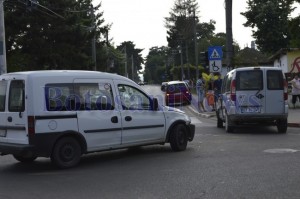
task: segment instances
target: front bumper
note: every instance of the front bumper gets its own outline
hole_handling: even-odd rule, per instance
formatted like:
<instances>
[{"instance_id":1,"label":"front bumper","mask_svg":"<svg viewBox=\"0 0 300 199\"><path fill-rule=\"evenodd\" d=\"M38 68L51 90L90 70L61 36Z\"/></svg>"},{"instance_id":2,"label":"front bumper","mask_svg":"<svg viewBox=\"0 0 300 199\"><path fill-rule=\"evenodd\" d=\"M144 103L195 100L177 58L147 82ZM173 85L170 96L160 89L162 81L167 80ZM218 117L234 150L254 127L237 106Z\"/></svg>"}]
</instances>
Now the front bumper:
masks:
<instances>
[{"instance_id":1,"label":"front bumper","mask_svg":"<svg viewBox=\"0 0 300 199\"><path fill-rule=\"evenodd\" d=\"M194 139L195 131L195 125L194 124L190 124L186 127L188 127L188 141L192 141Z\"/></svg>"}]
</instances>

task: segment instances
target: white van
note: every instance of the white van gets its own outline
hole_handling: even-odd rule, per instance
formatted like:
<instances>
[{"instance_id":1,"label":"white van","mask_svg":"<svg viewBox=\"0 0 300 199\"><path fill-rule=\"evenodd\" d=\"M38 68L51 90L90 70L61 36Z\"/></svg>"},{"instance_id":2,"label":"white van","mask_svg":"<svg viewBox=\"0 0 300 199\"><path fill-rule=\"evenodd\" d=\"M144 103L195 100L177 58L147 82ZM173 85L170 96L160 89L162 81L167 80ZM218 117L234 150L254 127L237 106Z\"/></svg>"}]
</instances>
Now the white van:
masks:
<instances>
[{"instance_id":1,"label":"white van","mask_svg":"<svg viewBox=\"0 0 300 199\"><path fill-rule=\"evenodd\" d=\"M279 133L287 133L288 102L287 83L284 75L281 69L272 67L244 67L232 70L225 76L222 82L221 94L218 101L216 113L217 115L217 126L221 128L225 122L225 132L232 132L236 126L244 124L271 125L276 125Z\"/></svg>"},{"instance_id":2,"label":"white van","mask_svg":"<svg viewBox=\"0 0 300 199\"><path fill-rule=\"evenodd\" d=\"M38 157L50 157L53 163L62 169L72 167L79 163L81 155L87 153L145 145L170 143L172 150L177 151L182 151L186 149L188 141L192 141L194 136L195 128L190 119L185 113L177 109L168 109L159 105L157 99L146 94L138 84L124 77L113 74L91 71L29 71L4 74L0 76L0 155L12 154L19 162L32 162Z\"/></svg>"}]
</instances>

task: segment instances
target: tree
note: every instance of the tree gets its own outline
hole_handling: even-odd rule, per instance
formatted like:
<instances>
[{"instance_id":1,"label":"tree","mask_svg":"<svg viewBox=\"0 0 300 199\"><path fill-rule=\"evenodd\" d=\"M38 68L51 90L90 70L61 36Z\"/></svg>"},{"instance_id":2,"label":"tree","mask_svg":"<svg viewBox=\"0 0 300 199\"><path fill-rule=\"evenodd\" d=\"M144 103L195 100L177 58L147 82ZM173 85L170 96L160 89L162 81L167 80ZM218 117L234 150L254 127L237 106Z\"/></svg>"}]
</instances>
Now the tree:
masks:
<instances>
[{"instance_id":1,"label":"tree","mask_svg":"<svg viewBox=\"0 0 300 199\"><path fill-rule=\"evenodd\" d=\"M279 49L288 47L291 36L289 33L288 25L289 23L289 17L292 11L293 11L292 4L295 0L248 0L247 2L248 6L247 11L240 14L246 17L247 21L243 26L254 28L252 36L256 39L256 43L259 49L264 52L269 53L275 53Z\"/></svg>"},{"instance_id":2,"label":"tree","mask_svg":"<svg viewBox=\"0 0 300 199\"><path fill-rule=\"evenodd\" d=\"M167 57L169 50L170 49L164 46L159 47L155 46L155 47L150 48L149 52L146 58L144 79L146 82L159 83L163 81L167 81L168 77L170 75L169 71L170 67L168 68L166 66L170 64L166 64L168 60L167 61Z\"/></svg>"},{"instance_id":3,"label":"tree","mask_svg":"<svg viewBox=\"0 0 300 199\"><path fill-rule=\"evenodd\" d=\"M128 77L134 81L139 81L139 76L138 76L140 72L138 71L142 70L142 65L144 62L144 60L141 54L140 53L144 50L142 49L135 48L135 44L131 41L123 41L118 47L117 45L117 49L121 52L124 52L124 62L126 62ZM117 71L125 71L125 64L123 63L118 63L117 67L118 67L119 70ZM125 53L126 51L126 55L125 57Z\"/></svg>"},{"instance_id":4,"label":"tree","mask_svg":"<svg viewBox=\"0 0 300 199\"><path fill-rule=\"evenodd\" d=\"M102 4L92 8L92 0L66 0L48 1L42 0L35 3L32 0L30 8L25 2L19 1L5 1L6 42L7 46L7 54L8 72L12 71L27 70L52 69L93 69L94 64L92 58L91 42L94 37L96 41L96 46L103 46L100 35L108 31L109 25L104 25L103 12L98 12Z\"/></svg>"}]
</instances>

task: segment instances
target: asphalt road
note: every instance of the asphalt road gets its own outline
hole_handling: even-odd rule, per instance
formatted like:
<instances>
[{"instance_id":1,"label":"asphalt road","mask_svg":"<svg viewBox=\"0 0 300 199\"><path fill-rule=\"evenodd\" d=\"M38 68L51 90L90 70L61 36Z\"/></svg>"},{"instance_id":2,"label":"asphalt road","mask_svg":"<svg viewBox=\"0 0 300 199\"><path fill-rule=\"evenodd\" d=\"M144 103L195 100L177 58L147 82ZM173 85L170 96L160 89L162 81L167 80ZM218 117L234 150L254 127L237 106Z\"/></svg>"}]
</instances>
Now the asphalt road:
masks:
<instances>
[{"instance_id":1,"label":"asphalt road","mask_svg":"<svg viewBox=\"0 0 300 199\"><path fill-rule=\"evenodd\" d=\"M300 198L300 133L298 128L289 128L287 134L278 134L276 127L244 127L231 134L225 133L225 129L216 128L216 122L214 118L201 118L195 115L189 106L180 107L188 113L196 125L196 132L194 140L188 144L187 150L182 152L173 152L168 144L143 147L132 150L122 150L90 154L83 157L78 167L66 170L56 170L52 165L49 159L39 158L33 164L20 164L10 156L0 157L0 199L36 199L47 198L63 199L70 198L74 199L79 198L91 199L98 198L135 198L139 199L166 198L183 198L187 199L212 198ZM155 95L162 95L157 87L149 86L142 87Z\"/></svg>"}]
</instances>

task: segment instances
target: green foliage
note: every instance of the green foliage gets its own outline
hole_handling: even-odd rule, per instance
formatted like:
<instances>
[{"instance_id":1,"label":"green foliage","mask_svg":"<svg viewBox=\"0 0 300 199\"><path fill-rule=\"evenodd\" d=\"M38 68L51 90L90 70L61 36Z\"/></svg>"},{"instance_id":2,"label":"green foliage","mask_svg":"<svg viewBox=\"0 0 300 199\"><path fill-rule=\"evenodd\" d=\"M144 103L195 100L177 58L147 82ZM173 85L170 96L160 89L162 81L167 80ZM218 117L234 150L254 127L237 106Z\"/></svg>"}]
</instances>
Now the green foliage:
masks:
<instances>
[{"instance_id":1,"label":"green foliage","mask_svg":"<svg viewBox=\"0 0 300 199\"><path fill-rule=\"evenodd\" d=\"M117 45L117 50L123 54L122 59L117 62L116 65L116 73L117 71L122 75L127 76L131 79L135 81L139 81L138 71L142 69L142 64L144 64L144 60L141 54L141 52L144 50L142 49L135 48L135 44L131 41L123 41L118 47ZM127 75L125 74L126 72L126 65L127 67Z\"/></svg>"},{"instance_id":2,"label":"green foliage","mask_svg":"<svg viewBox=\"0 0 300 199\"><path fill-rule=\"evenodd\" d=\"M5 8L6 40L7 54L8 72L14 71L27 70L56 69L93 69L94 64L91 57L91 41L95 35L97 48L103 46L100 36L109 30L109 25L104 26L102 17L103 13L99 11L101 4L93 8L96 14L93 18L92 6L92 0L64 0L48 1L42 0L35 4L31 7L27 7L25 1L5 1ZM97 59L100 64L102 60Z\"/></svg>"},{"instance_id":3,"label":"green foliage","mask_svg":"<svg viewBox=\"0 0 300 199\"><path fill-rule=\"evenodd\" d=\"M247 21L244 26L253 28L253 36L256 40L256 44L261 51L268 53L275 53L278 49L283 48L288 48L289 40L291 36L288 31L289 17L293 9L292 4L295 0L275 0L269 1L261 0L248 0L247 3L248 4L247 11L240 14L246 17Z\"/></svg>"},{"instance_id":4,"label":"green foliage","mask_svg":"<svg viewBox=\"0 0 300 199\"><path fill-rule=\"evenodd\" d=\"M166 57L168 53L168 49L169 48L161 46L163 47L154 47L150 48L149 53L146 58L145 68L145 72L144 79L146 82L159 83L163 81L166 81L166 77L164 80L162 77L162 76L167 77L165 76L169 76L168 71L167 69L166 71Z\"/></svg>"},{"instance_id":5,"label":"green foliage","mask_svg":"<svg viewBox=\"0 0 300 199\"><path fill-rule=\"evenodd\" d=\"M299 48L300 46L300 16L299 16L295 18L290 20L289 25L289 31L291 36L290 43L290 47L293 48Z\"/></svg>"}]
</instances>

